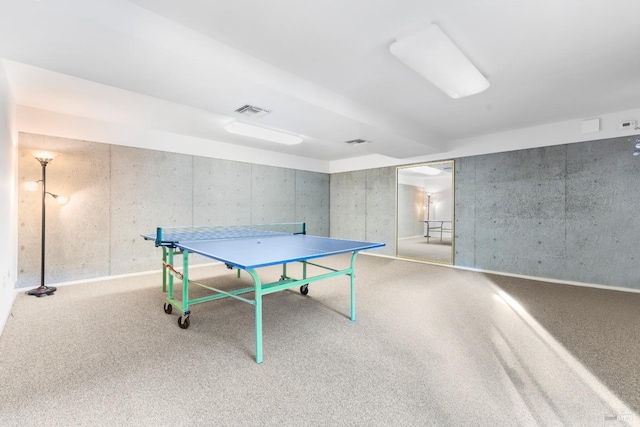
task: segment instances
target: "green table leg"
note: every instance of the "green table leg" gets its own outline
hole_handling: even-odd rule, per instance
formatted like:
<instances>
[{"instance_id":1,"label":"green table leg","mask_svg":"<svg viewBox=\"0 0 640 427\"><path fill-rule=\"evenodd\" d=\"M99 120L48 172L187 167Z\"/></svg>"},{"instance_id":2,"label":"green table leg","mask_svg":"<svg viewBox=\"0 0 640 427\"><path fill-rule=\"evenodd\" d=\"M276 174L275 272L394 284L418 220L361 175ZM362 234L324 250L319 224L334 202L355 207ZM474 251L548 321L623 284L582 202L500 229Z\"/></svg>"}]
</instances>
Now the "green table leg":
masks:
<instances>
[{"instance_id":1,"label":"green table leg","mask_svg":"<svg viewBox=\"0 0 640 427\"><path fill-rule=\"evenodd\" d=\"M189 310L188 285L189 281L188 277L189 273L188 266L189 268L189 251L185 249L183 252L183 310L185 317L189 314Z\"/></svg>"},{"instance_id":2,"label":"green table leg","mask_svg":"<svg viewBox=\"0 0 640 427\"><path fill-rule=\"evenodd\" d=\"M174 283L174 279L173 275L169 271L168 274L168 281L169 283L168 298L173 298ZM168 256L169 260L168 264L173 267L174 263L174 249L169 247L168 252Z\"/></svg>"},{"instance_id":3,"label":"green table leg","mask_svg":"<svg viewBox=\"0 0 640 427\"><path fill-rule=\"evenodd\" d=\"M358 252L353 252L351 259L351 266L349 275L350 277L350 282L351 304L351 322L356 322L356 313L355 290L355 262L356 256Z\"/></svg>"},{"instance_id":4,"label":"green table leg","mask_svg":"<svg viewBox=\"0 0 640 427\"><path fill-rule=\"evenodd\" d=\"M167 270L166 266L167 256L167 250L166 246L162 246L162 266L163 264L162 271L162 291L165 292L168 290L166 288L167 284Z\"/></svg>"},{"instance_id":5,"label":"green table leg","mask_svg":"<svg viewBox=\"0 0 640 427\"><path fill-rule=\"evenodd\" d=\"M263 360L262 337L262 286L259 277L254 269L247 270L254 280L255 286L255 324L256 332L256 361L259 365Z\"/></svg>"}]
</instances>

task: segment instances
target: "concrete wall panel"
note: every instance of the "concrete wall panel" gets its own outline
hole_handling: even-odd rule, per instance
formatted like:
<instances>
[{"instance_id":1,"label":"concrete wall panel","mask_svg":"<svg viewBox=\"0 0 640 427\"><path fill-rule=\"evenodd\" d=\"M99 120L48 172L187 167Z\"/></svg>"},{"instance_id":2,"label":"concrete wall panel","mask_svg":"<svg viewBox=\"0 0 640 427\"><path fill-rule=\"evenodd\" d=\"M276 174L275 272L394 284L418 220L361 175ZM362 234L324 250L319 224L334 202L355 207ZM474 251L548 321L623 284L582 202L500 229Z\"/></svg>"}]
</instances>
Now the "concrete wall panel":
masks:
<instances>
[{"instance_id":1,"label":"concrete wall panel","mask_svg":"<svg viewBox=\"0 0 640 427\"><path fill-rule=\"evenodd\" d=\"M395 220L396 192L395 188L396 180L396 167L386 167L388 168L372 169L366 171L366 215L365 219L366 231L366 241L381 242L388 244L384 247L373 252L394 256L395 254Z\"/></svg>"},{"instance_id":2,"label":"concrete wall panel","mask_svg":"<svg viewBox=\"0 0 640 427\"><path fill-rule=\"evenodd\" d=\"M251 186L251 214L252 212L251 222L255 224L268 223L272 223L295 222L295 171L291 169L287 169L260 165L252 165Z\"/></svg>"},{"instance_id":3,"label":"concrete wall panel","mask_svg":"<svg viewBox=\"0 0 640 427\"><path fill-rule=\"evenodd\" d=\"M356 171L354 172L347 172L330 175L330 237L337 238L360 240L366 240L366 171Z\"/></svg>"},{"instance_id":4,"label":"concrete wall panel","mask_svg":"<svg viewBox=\"0 0 640 427\"><path fill-rule=\"evenodd\" d=\"M110 255L112 275L127 273L134 271L154 270L159 268L160 251L155 251L152 243L145 241L139 236L144 233L154 233L157 226L168 227L193 225L192 156L119 146L111 146L111 248Z\"/></svg>"},{"instance_id":5,"label":"concrete wall panel","mask_svg":"<svg viewBox=\"0 0 640 427\"><path fill-rule=\"evenodd\" d=\"M488 218L500 217L505 218L556 218L559 212L564 212L564 184L565 146L559 146L481 156L476 159L476 178L475 213L477 217Z\"/></svg>"},{"instance_id":6,"label":"concrete wall panel","mask_svg":"<svg viewBox=\"0 0 640 427\"><path fill-rule=\"evenodd\" d=\"M466 267L471 267L475 266L475 214L476 205L475 201L476 189L475 183L476 165L476 157L457 159L454 164L454 208L455 212L454 217L454 264Z\"/></svg>"},{"instance_id":7,"label":"concrete wall panel","mask_svg":"<svg viewBox=\"0 0 640 427\"><path fill-rule=\"evenodd\" d=\"M252 193L251 164L200 157L193 157L193 174L193 211L194 225L220 225L251 224L251 203Z\"/></svg>"},{"instance_id":8,"label":"concrete wall panel","mask_svg":"<svg viewBox=\"0 0 640 427\"><path fill-rule=\"evenodd\" d=\"M64 153L48 166L48 189L71 195L71 202L65 206L48 203L47 228L47 283L51 283L160 269L161 251L139 236L144 233L153 233L158 226L177 226L308 221L320 236L329 232L329 175L179 154L21 133L19 155L20 181L41 179L40 164L32 158L29 148L44 148ZM20 186L19 201L19 260L21 268L17 286L34 286L39 284L40 246L40 198L34 193L26 193ZM194 262L210 262L201 257Z\"/></svg>"},{"instance_id":9,"label":"concrete wall panel","mask_svg":"<svg viewBox=\"0 0 640 427\"><path fill-rule=\"evenodd\" d=\"M456 265L547 278L640 289L640 272L637 268L639 247L640 223L637 219L640 203L637 194L640 177L640 161L632 156L635 136L465 158L456 160Z\"/></svg>"},{"instance_id":10,"label":"concrete wall panel","mask_svg":"<svg viewBox=\"0 0 640 427\"><path fill-rule=\"evenodd\" d=\"M284 169L34 135L20 134L19 181L40 179L40 165L25 152L31 145L64 152L48 167L49 190L71 195L71 203L63 207L49 203L47 260L49 283L159 268L159 253L138 234L153 231L155 227L199 223L291 222L303 220L319 230L325 229L333 237L387 242L384 253L395 254L395 168L386 168L327 175ZM455 265L542 277L640 289L638 262L640 226L637 216L640 206L636 188L640 178L640 161L632 155L635 136L458 159L455 165ZM39 199L19 189L19 286L32 286L39 273Z\"/></svg>"},{"instance_id":11,"label":"concrete wall panel","mask_svg":"<svg viewBox=\"0 0 640 427\"><path fill-rule=\"evenodd\" d=\"M517 218L499 218L487 220L479 218L475 223L477 244L475 257L476 265L486 270L503 271L507 268L510 273L547 277L551 274L556 274L559 267L564 265L565 249L564 238L557 238L564 235L565 220Z\"/></svg>"},{"instance_id":12,"label":"concrete wall panel","mask_svg":"<svg viewBox=\"0 0 640 427\"><path fill-rule=\"evenodd\" d=\"M595 141L569 145L567 149L567 214L566 242L567 250L567 275L579 281L594 283L612 284L640 289L640 271L637 267L638 262L640 227L637 214L640 209L640 198L638 198L638 184L640 180L640 161L631 155L635 142L635 138L618 138L604 141Z\"/></svg>"},{"instance_id":13,"label":"concrete wall panel","mask_svg":"<svg viewBox=\"0 0 640 427\"><path fill-rule=\"evenodd\" d=\"M295 171L295 221L305 222L307 227L307 234L329 237L329 210L330 202L329 175L320 173L304 171Z\"/></svg>"}]
</instances>

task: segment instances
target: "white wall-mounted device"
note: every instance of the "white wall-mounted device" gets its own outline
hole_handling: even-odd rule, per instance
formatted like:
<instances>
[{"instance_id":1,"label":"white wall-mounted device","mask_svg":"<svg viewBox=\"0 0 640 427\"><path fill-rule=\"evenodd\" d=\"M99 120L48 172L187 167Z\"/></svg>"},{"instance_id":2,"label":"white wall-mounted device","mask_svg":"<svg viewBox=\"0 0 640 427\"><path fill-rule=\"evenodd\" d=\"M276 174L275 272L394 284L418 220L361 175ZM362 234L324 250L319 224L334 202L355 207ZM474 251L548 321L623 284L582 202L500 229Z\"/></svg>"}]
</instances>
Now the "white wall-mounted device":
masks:
<instances>
[{"instance_id":1,"label":"white wall-mounted device","mask_svg":"<svg viewBox=\"0 0 640 427\"><path fill-rule=\"evenodd\" d=\"M619 124L618 128L621 129L635 129L636 125L636 121L634 120L630 120L628 121L624 121Z\"/></svg>"}]
</instances>

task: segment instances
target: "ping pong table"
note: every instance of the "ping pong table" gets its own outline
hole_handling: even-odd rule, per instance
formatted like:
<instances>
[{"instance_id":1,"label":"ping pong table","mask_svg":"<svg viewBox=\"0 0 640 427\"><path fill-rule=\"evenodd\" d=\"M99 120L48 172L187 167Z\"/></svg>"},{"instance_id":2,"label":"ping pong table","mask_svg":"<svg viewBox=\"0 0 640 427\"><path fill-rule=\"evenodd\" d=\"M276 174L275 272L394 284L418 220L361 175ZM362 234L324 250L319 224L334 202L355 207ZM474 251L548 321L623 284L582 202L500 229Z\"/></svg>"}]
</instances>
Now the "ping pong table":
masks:
<instances>
[{"instance_id":1,"label":"ping pong table","mask_svg":"<svg viewBox=\"0 0 640 427\"><path fill-rule=\"evenodd\" d=\"M305 296L308 292L308 284L342 275L350 276L350 318L353 323L356 319L355 296L355 258L360 251L381 247L386 244L361 241L346 240L307 235L305 223L283 223L240 226L186 227L157 228L156 233L141 235L147 240L154 240L156 247L162 247L163 291L168 293L164 308L165 313L171 314L174 307L182 313L178 319L179 328L189 328L192 305L229 297L251 304L255 309L255 335L256 343L255 358L257 363L262 363L262 299L264 295L299 286L300 292ZM189 254L197 254L223 263L230 269L237 269L237 276L243 269L253 278L254 286L228 291L221 290L189 279ZM316 259L351 252L350 266L343 269L337 269L309 261ZM282 273L278 281L263 284L257 273L258 268L282 265ZM195 285L209 290L213 294L193 299L189 299L189 285ZM288 275L287 265L292 263L302 263L302 277L295 278ZM182 281L182 301L178 300L174 292L174 277ZM323 273L314 275L308 275L308 265L319 267ZM182 271L174 262L175 255L182 255ZM254 292L253 300L241 295Z\"/></svg>"},{"instance_id":2,"label":"ping pong table","mask_svg":"<svg viewBox=\"0 0 640 427\"><path fill-rule=\"evenodd\" d=\"M443 232L451 232L451 226L452 220L422 220L426 225L427 230L425 236L423 236L427 238L427 242L428 244L431 237L430 233L431 231L440 232L440 240L442 243L443 237ZM447 227L445 226L445 222L450 225Z\"/></svg>"}]
</instances>

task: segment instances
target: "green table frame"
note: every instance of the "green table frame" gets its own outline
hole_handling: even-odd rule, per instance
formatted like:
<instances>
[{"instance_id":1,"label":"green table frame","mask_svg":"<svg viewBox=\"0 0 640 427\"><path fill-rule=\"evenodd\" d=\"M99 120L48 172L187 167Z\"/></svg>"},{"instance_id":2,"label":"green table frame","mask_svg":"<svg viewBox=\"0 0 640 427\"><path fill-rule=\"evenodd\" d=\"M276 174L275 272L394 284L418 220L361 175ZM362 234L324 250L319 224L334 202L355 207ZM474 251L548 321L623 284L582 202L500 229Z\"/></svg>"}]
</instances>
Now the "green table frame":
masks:
<instances>
[{"instance_id":1,"label":"green table frame","mask_svg":"<svg viewBox=\"0 0 640 427\"><path fill-rule=\"evenodd\" d=\"M254 286L242 288L228 292L190 280L189 275L189 258L190 252L186 250L178 250L169 246L162 246L163 253L162 264L162 286L163 292L169 292L164 307L166 314L171 314L173 306L183 313L178 319L178 325L184 329L188 328L190 323L189 317L191 306L197 304L230 297L255 306L255 361L262 364L263 357L262 296L299 286L301 294L306 295L308 291L308 284L338 276L345 275L350 276L350 322L356 322L355 287L355 262L358 251L352 251L349 267L344 269L336 269L308 261L295 261L302 264L302 278L295 278L288 275L286 263L282 264L282 273L279 280L275 282L262 284L256 269L244 269L253 278ZM212 295L189 300L189 285L194 285L213 291ZM182 283L182 302L176 299L174 293L174 277L179 279ZM311 276L307 274L308 266L318 267L328 272ZM182 273L175 268L174 260L176 255L182 255ZM246 298L240 295L254 292L254 299ZM237 276L240 277L241 268L237 268Z\"/></svg>"}]
</instances>

